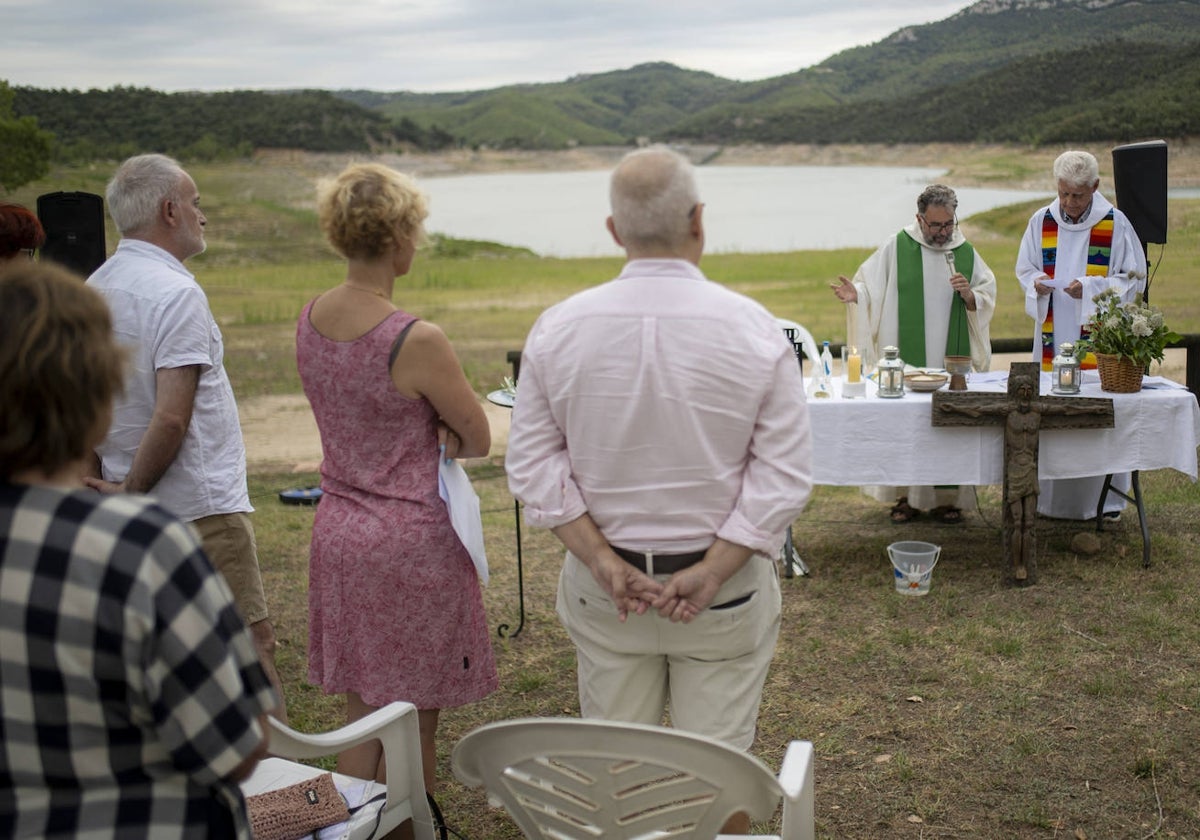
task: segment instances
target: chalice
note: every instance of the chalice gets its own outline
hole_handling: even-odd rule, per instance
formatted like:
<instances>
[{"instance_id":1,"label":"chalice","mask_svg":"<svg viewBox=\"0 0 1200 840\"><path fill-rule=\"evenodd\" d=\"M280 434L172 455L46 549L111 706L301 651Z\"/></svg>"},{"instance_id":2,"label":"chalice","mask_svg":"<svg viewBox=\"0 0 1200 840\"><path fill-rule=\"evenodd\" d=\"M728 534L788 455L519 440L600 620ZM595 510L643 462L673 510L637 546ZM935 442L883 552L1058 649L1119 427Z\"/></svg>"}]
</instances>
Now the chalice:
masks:
<instances>
[{"instance_id":1,"label":"chalice","mask_svg":"<svg viewBox=\"0 0 1200 840\"><path fill-rule=\"evenodd\" d=\"M948 355L944 357L944 367L951 376L948 391L967 391L967 376L971 367L971 357L962 355Z\"/></svg>"}]
</instances>

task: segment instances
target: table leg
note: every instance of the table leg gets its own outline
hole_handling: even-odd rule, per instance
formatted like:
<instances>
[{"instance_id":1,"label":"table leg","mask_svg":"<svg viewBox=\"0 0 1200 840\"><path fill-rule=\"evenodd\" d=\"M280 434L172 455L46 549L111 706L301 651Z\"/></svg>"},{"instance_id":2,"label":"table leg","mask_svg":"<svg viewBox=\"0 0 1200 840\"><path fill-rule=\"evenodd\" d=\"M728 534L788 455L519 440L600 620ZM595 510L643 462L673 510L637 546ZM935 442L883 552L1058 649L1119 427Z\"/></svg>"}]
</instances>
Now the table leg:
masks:
<instances>
[{"instance_id":1,"label":"table leg","mask_svg":"<svg viewBox=\"0 0 1200 840\"><path fill-rule=\"evenodd\" d=\"M1111 491L1127 501L1134 503L1138 514L1143 546L1143 567L1147 569L1150 565L1150 534L1140 484L1140 472L1134 469L1131 473L1131 488L1133 492L1132 496L1112 486L1113 473L1106 475L1105 480L1097 507L1097 532L1103 531L1103 509L1107 494Z\"/></svg>"},{"instance_id":2,"label":"table leg","mask_svg":"<svg viewBox=\"0 0 1200 840\"><path fill-rule=\"evenodd\" d=\"M516 545L516 551L518 583L519 619L518 627L511 634L508 632L509 626L506 622L498 625L497 630L499 637L515 638L522 631L525 620L525 613L523 587L523 571L520 505L519 500L514 500Z\"/></svg>"}]
</instances>

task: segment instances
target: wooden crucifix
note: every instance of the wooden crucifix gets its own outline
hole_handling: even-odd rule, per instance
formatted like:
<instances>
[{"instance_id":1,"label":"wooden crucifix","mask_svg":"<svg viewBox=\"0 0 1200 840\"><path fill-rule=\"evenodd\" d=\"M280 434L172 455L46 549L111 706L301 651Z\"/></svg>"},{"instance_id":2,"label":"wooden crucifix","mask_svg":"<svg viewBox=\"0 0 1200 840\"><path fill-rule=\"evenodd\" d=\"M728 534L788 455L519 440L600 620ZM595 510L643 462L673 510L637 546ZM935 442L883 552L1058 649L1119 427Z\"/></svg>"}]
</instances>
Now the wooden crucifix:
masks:
<instances>
[{"instance_id":1,"label":"wooden crucifix","mask_svg":"<svg viewBox=\"0 0 1200 840\"><path fill-rule=\"evenodd\" d=\"M1004 422L1003 542L1015 582L1021 585L1033 583L1036 573L1036 522L1037 512L1039 431L1045 429L1113 428L1114 424L1113 400L1104 398L1060 397L1044 398L1040 396L1040 365L1035 362L1011 364L1007 394L937 392L932 397L932 426L974 426Z\"/></svg>"}]
</instances>

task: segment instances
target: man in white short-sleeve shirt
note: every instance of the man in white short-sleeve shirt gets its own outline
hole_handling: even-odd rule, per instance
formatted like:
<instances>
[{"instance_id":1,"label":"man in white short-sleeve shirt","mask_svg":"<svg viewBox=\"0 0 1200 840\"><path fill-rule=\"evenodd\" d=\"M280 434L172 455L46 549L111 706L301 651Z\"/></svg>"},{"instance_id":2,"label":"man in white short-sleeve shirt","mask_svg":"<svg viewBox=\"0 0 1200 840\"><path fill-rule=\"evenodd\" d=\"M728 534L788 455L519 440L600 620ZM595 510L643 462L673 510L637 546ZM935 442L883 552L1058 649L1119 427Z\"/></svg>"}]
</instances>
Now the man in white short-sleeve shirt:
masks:
<instances>
[{"instance_id":1,"label":"man in white short-sleeve shirt","mask_svg":"<svg viewBox=\"0 0 1200 840\"><path fill-rule=\"evenodd\" d=\"M204 293L182 262L203 251L206 220L194 180L171 158L155 154L132 157L121 165L107 187L108 210L122 236L115 253L86 282L106 297L113 314L115 336L130 351L131 365L124 394L116 400L110 433L96 451L98 463L87 484L102 492L146 493L198 530L207 554L231 587L238 608L250 628L270 680L282 698L282 690L274 664L275 635L268 615L249 512L253 510L248 496L244 447L234 395L223 365L223 340ZM281 703L278 716L287 719Z\"/></svg>"}]
</instances>

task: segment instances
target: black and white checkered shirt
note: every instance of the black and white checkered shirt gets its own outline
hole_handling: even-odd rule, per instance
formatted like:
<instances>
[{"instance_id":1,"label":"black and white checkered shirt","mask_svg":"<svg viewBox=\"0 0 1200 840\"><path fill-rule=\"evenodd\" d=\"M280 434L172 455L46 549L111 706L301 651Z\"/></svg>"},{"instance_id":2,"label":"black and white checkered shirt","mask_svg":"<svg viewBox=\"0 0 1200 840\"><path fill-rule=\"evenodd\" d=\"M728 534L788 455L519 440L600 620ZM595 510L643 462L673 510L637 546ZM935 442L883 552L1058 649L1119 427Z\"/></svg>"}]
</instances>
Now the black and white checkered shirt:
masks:
<instances>
[{"instance_id":1,"label":"black and white checkered shirt","mask_svg":"<svg viewBox=\"0 0 1200 840\"><path fill-rule=\"evenodd\" d=\"M225 778L253 751L263 735L255 719L277 703L248 631L234 608L229 590L202 552L191 528L144 498L0 482L0 837L79 838L151 837L156 838L249 837L240 789Z\"/></svg>"}]
</instances>

